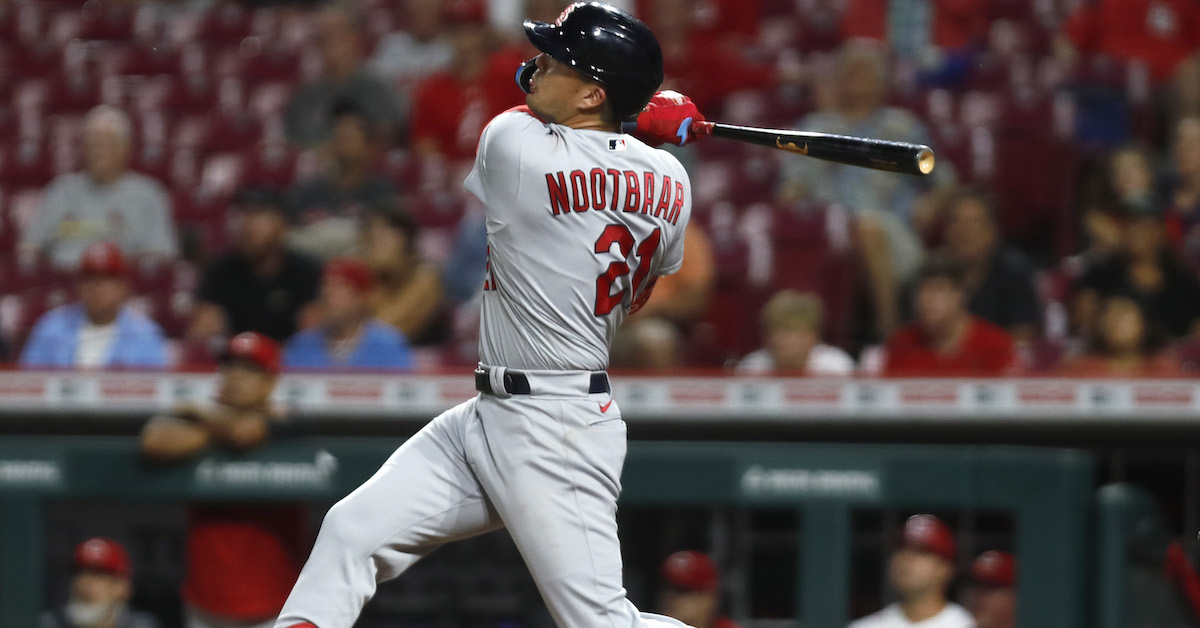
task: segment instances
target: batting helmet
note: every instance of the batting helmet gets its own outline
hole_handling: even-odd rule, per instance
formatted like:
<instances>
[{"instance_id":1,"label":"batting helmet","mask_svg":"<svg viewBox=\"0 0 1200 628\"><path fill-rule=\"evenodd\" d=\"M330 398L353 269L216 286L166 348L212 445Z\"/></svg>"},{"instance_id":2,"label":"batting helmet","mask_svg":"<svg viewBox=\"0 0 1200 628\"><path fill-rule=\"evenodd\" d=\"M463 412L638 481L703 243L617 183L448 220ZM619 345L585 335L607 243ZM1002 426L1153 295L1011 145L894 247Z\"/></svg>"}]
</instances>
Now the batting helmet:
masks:
<instances>
[{"instance_id":1,"label":"batting helmet","mask_svg":"<svg viewBox=\"0 0 1200 628\"><path fill-rule=\"evenodd\" d=\"M634 120L649 101L663 80L663 60L659 43L649 28L635 17L617 8L597 2L577 2L568 7L555 23L525 20L524 28L529 39L542 52L602 84L615 115L622 121ZM517 82L525 92L529 93L529 81L535 69L530 60L517 71Z\"/></svg>"}]
</instances>

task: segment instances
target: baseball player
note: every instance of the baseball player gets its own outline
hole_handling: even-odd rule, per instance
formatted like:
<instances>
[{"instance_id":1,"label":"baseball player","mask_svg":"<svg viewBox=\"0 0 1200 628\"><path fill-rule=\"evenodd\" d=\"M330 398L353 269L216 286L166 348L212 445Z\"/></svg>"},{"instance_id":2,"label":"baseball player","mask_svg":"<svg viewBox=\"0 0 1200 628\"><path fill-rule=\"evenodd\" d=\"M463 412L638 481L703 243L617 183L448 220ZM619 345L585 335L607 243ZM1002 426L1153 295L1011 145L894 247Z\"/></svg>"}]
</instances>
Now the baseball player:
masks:
<instances>
[{"instance_id":1,"label":"baseball player","mask_svg":"<svg viewBox=\"0 0 1200 628\"><path fill-rule=\"evenodd\" d=\"M95 537L81 542L74 550L75 572L71 580L69 598L62 608L44 613L39 622L39 628L159 628L159 621L149 614L131 609L128 604L132 594L132 570L130 557L122 545L109 538Z\"/></svg>"},{"instance_id":2,"label":"baseball player","mask_svg":"<svg viewBox=\"0 0 1200 628\"><path fill-rule=\"evenodd\" d=\"M739 628L732 620L720 614L720 574L714 561L706 554L691 550L676 552L667 557L662 564L663 586L661 605L663 614L680 620L696 628Z\"/></svg>"},{"instance_id":3,"label":"baseball player","mask_svg":"<svg viewBox=\"0 0 1200 628\"><path fill-rule=\"evenodd\" d=\"M1003 551L991 550L980 554L971 564L967 574L967 584L963 598L965 607L970 611L978 628L1015 628L1016 593L1015 589L1017 565L1013 555Z\"/></svg>"},{"instance_id":4,"label":"baseball player","mask_svg":"<svg viewBox=\"0 0 1200 628\"><path fill-rule=\"evenodd\" d=\"M297 577L304 550L310 541L306 510L301 504L205 501L189 504L186 551L187 561L181 596L185 604L185 628L270 628ZM231 338L223 354L215 399L207 403L182 405L148 420L141 433L141 453L149 459L165 464L194 458L216 447L245 452L286 434L292 426L270 402L280 368L280 350L277 342L256 332L244 332Z\"/></svg>"},{"instance_id":5,"label":"baseball player","mask_svg":"<svg viewBox=\"0 0 1200 628\"><path fill-rule=\"evenodd\" d=\"M687 98L667 92L654 96L663 78L661 47L647 27L629 14L601 3L575 3L553 23L525 21L526 34L542 54L518 68L517 78L528 103L493 118L481 135L474 166L464 186L485 205L488 250L481 315L480 365L474 374L479 395L439 416L397 450L374 476L329 510L312 552L276 624L276 628L350 628L380 581L392 579L444 543L507 527L557 624L566 627L683 625L672 619L640 612L626 599L615 515L627 434L605 372L610 341L627 314L647 299L656 276L673 273L681 266L683 236L692 207L688 174L675 158L646 144L683 143L700 135L700 114Z\"/></svg>"},{"instance_id":6,"label":"baseball player","mask_svg":"<svg viewBox=\"0 0 1200 628\"><path fill-rule=\"evenodd\" d=\"M900 546L891 557L888 573L889 584L898 597L898 601L875 613L852 622L849 628L974 628L975 624L970 614L960 606L948 601L947 592L955 573L956 543L952 532L939 518L927 514L917 514L906 521L900 540Z\"/></svg>"}]
</instances>

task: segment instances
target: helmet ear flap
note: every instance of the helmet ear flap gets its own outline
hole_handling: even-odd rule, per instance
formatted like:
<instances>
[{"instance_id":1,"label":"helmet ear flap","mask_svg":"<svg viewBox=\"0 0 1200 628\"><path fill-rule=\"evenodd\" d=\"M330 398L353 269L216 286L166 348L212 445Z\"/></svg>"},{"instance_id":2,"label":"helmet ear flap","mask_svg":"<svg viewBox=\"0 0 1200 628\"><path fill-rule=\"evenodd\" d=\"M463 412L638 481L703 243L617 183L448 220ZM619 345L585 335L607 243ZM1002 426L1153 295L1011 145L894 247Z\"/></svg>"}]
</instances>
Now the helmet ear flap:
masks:
<instances>
[{"instance_id":1,"label":"helmet ear flap","mask_svg":"<svg viewBox=\"0 0 1200 628\"><path fill-rule=\"evenodd\" d=\"M525 61L518 67L515 77L516 82L522 91L527 94L530 93L530 82L533 75L537 68L536 63L536 57Z\"/></svg>"}]
</instances>

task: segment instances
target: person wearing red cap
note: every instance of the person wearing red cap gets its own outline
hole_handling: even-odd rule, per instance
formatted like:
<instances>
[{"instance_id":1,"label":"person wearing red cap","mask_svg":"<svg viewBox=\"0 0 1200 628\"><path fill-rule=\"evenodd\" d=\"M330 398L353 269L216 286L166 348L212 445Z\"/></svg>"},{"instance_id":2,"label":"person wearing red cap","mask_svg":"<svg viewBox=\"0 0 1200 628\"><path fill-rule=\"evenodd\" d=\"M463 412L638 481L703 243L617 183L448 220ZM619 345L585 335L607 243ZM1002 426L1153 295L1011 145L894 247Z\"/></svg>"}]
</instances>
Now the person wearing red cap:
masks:
<instances>
[{"instance_id":1,"label":"person wearing red cap","mask_svg":"<svg viewBox=\"0 0 1200 628\"><path fill-rule=\"evenodd\" d=\"M664 585L660 605L662 614L679 620L696 628L737 628L737 624L718 613L720 598L720 576L716 565L709 556L701 552L688 550L676 552L666 558L662 566Z\"/></svg>"},{"instance_id":2,"label":"person wearing red cap","mask_svg":"<svg viewBox=\"0 0 1200 628\"><path fill-rule=\"evenodd\" d=\"M1017 567L1015 558L1007 552L992 550L983 553L973 561L967 573L967 585L964 592L964 604L974 618L977 628L1015 628L1016 624L1015 612L1016 606L1015 580Z\"/></svg>"},{"instance_id":3,"label":"person wearing red cap","mask_svg":"<svg viewBox=\"0 0 1200 628\"><path fill-rule=\"evenodd\" d=\"M159 325L127 304L130 291L130 265L121 251L114 243L98 242L86 247L80 264L78 285L79 301L46 312L35 324L19 362L25 367L128 368L163 367L167 365L166 341Z\"/></svg>"},{"instance_id":4,"label":"person wearing red cap","mask_svg":"<svg viewBox=\"0 0 1200 628\"><path fill-rule=\"evenodd\" d=\"M75 573L71 581L69 599L62 608L43 614L40 624L41 628L159 628L159 623L152 615L130 609L127 605L132 594L131 561L124 547L112 539L96 537L81 542L75 549L73 558Z\"/></svg>"},{"instance_id":5,"label":"person wearing red cap","mask_svg":"<svg viewBox=\"0 0 1200 628\"><path fill-rule=\"evenodd\" d=\"M891 557L887 576L889 584L898 599L880 611L852 622L849 628L973 628L975 623L965 609L947 599L947 592L955 573L956 545L953 533L946 524L936 517L928 514L918 514L910 517L906 522L899 541L899 546Z\"/></svg>"},{"instance_id":6,"label":"person wearing red cap","mask_svg":"<svg viewBox=\"0 0 1200 628\"><path fill-rule=\"evenodd\" d=\"M186 606L188 628L254 628L270 626L297 577L308 542L306 509L299 504L273 504L267 505L208 502L189 507L185 579L181 593ZM258 447L288 428L287 420L269 403L280 369L280 348L272 339L254 332L243 332L230 340L222 357L216 396L211 404L182 406L151 419L141 431L141 454L159 464L189 460L213 447L243 451Z\"/></svg>"},{"instance_id":7,"label":"person wearing red cap","mask_svg":"<svg viewBox=\"0 0 1200 628\"><path fill-rule=\"evenodd\" d=\"M285 346L282 364L289 368L324 369L370 369L391 370L412 368L412 356L408 341L402 333L372 316L370 296L374 282L370 269L361 260L346 257L333 259L326 263L318 304L321 322L317 327L297 333Z\"/></svg>"}]
</instances>

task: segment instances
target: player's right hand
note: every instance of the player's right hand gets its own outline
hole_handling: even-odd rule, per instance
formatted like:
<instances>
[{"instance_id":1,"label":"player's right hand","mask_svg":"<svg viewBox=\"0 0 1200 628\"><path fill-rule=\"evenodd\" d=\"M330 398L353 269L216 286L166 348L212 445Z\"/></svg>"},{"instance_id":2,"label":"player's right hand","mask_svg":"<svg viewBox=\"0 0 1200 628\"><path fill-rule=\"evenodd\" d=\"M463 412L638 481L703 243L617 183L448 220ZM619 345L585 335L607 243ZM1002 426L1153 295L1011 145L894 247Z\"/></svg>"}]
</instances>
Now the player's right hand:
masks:
<instances>
[{"instance_id":1,"label":"player's right hand","mask_svg":"<svg viewBox=\"0 0 1200 628\"><path fill-rule=\"evenodd\" d=\"M624 122L623 130L651 146L666 144L684 145L710 135L711 126L705 124L705 119L696 106L687 96L671 90L665 90L655 94L635 122Z\"/></svg>"}]
</instances>

